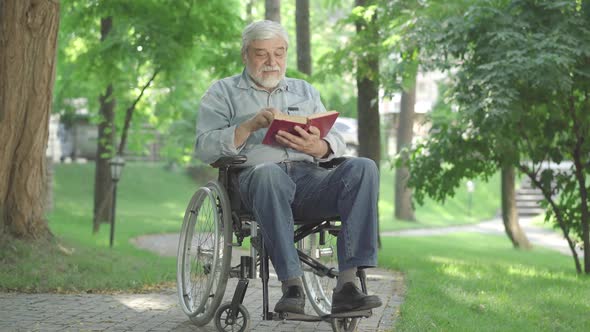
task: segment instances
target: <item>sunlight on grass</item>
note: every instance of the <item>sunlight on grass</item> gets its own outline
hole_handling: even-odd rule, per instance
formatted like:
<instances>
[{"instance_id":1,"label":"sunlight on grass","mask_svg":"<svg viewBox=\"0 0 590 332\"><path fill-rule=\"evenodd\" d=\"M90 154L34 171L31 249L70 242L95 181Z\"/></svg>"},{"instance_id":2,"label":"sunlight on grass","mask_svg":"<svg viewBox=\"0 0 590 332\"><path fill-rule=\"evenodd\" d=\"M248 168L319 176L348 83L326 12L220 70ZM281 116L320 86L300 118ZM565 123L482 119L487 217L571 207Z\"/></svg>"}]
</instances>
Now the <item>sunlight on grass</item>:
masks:
<instances>
[{"instance_id":1,"label":"sunlight on grass","mask_svg":"<svg viewBox=\"0 0 590 332\"><path fill-rule=\"evenodd\" d=\"M498 175L491 177L488 182L478 181L470 201L465 183L457 189L454 197L450 197L443 203L435 202L427 197L423 206L415 206L416 221L412 222L397 220L394 216L394 202L395 170L388 167L382 166L381 171L379 210L380 226L381 231L423 227L433 227L474 223L494 218L498 213L500 206L500 184Z\"/></svg>"},{"instance_id":2,"label":"sunlight on grass","mask_svg":"<svg viewBox=\"0 0 590 332\"><path fill-rule=\"evenodd\" d=\"M453 234L444 236L418 237L387 237L382 239L383 247L379 255L379 262L381 266L399 270L406 273L407 293L395 331L419 331L434 330L457 331L551 331L555 330L586 331L590 323L590 278L577 275L570 257L545 249L536 248L530 251L514 250L506 236L497 236L477 234Z\"/></svg>"}]
</instances>

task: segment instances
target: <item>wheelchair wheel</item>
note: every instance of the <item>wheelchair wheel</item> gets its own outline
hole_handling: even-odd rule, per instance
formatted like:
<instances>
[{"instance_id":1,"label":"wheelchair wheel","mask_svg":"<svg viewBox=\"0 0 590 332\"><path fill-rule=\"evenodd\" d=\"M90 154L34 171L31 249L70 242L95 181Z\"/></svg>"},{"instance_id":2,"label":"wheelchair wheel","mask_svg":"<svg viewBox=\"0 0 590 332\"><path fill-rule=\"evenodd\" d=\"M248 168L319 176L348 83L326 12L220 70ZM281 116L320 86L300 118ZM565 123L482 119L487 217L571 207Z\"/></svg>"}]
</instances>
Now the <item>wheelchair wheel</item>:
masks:
<instances>
[{"instance_id":1,"label":"wheelchair wheel","mask_svg":"<svg viewBox=\"0 0 590 332\"><path fill-rule=\"evenodd\" d=\"M238 304L238 311L236 314L235 319L232 318L231 302L226 302L220 306L215 315L215 324L218 331L231 331L240 332L249 331L250 322L250 318L249 314L247 310L243 304Z\"/></svg>"},{"instance_id":2,"label":"wheelchair wheel","mask_svg":"<svg viewBox=\"0 0 590 332\"><path fill-rule=\"evenodd\" d=\"M331 314L331 305L332 293L337 282L336 278L332 278L325 276L321 276L307 265L303 264L304 275L302 279L307 296L317 314L321 316ZM338 264L337 255L336 236L329 234L325 231L323 237L318 233L311 234L298 242L298 248L313 258L321 262L326 266L337 269Z\"/></svg>"},{"instance_id":3,"label":"wheelchair wheel","mask_svg":"<svg viewBox=\"0 0 590 332\"><path fill-rule=\"evenodd\" d=\"M186 210L180 236L177 258L177 288L182 309L196 325L206 325L213 317L215 312L223 298L230 269L232 230L229 201L226 192L217 181L211 181L205 186L198 189L193 196Z\"/></svg>"},{"instance_id":4,"label":"wheelchair wheel","mask_svg":"<svg viewBox=\"0 0 590 332\"><path fill-rule=\"evenodd\" d=\"M335 332L353 332L357 330L358 324L360 319L358 318L333 318L331 321L332 330Z\"/></svg>"}]
</instances>

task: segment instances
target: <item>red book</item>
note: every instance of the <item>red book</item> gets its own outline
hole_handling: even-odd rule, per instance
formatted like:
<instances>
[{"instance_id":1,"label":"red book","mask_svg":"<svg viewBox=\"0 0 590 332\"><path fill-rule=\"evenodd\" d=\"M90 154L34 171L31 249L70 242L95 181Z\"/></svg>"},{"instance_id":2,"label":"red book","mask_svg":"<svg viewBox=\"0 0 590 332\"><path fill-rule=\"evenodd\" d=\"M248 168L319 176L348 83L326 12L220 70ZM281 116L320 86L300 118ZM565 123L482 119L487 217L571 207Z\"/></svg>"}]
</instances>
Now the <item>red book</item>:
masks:
<instances>
[{"instance_id":1,"label":"red book","mask_svg":"<svg viewBox=\"0 0 590 332\"><path fill-rule=\"evenodd\" d=\"M280 145L275 139L276 134L280 130L286 131L297 136L298 134L294 127L299 126L307 131L308 131L310 126L317 127L320 131L320 138L324 138L331 128L339 114L337 111L331 111L327 112L319 113L308 116L302 116L290 115L282 113L274 115L274 119L268 128L268 130L262 142L263 144L272 145Z\"/></svg>"}]
</instances>

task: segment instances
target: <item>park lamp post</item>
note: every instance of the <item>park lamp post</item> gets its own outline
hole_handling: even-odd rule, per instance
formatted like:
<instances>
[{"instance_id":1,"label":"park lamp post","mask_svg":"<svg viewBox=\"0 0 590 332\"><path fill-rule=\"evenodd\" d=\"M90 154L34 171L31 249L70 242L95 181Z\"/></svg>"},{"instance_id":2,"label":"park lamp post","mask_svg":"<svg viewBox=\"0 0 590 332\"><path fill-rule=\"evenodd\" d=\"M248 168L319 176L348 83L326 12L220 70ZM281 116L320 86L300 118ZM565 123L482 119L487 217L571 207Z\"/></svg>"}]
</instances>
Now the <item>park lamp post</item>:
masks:
<instances>
[{"instance_id":1,"label":"park lamp post","mask_svg":"<svg viewBox=\"0 0 590 332\"><path fill-rule=\"evenodd\" d=\"M469 216L471 216L472 204L473 197L473 193L475 189L475 184L472 180L468 180L466 183L467 190L468 196L468 206Z\"/></svg>"},{"instance_id":2,"label":"park lamp post","mask_svg":"<svg viewBox=\"0 0 590 332\"><path fill-rule=\"evenodd\" d=\"M110 230L110 246L112 249L114 237L115 215L116 207L116 203L117 185L121 175L125 162L121 156L117 155L112 158L109 162L111 170L111 176L113 184L112 195L112 210Z\"/></svg>"}]
</instances>

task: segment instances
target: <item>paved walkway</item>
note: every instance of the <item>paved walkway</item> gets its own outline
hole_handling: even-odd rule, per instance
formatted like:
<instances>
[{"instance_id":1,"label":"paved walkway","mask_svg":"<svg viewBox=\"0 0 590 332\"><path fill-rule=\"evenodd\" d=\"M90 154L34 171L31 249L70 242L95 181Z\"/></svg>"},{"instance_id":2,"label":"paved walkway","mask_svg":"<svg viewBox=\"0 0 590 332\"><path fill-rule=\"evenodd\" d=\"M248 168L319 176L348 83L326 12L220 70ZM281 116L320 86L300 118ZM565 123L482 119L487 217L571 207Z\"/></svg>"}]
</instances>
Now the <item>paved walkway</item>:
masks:
<instances>
[{"instance_id":1,"label":"paved walkway","mask_svg":"<svg viewBox=\"0 0 590 332\"><path fill-rule=\"evenodd\" d=\"M213 321L204 327L198 327L192 324L179 306L175 289L169 289L159 293L109 295L87 294L72 295L0 293L0 331L135 331L139 332L154 331L204 331L211 332L216 331ZM375 310L371 318L361 320L359 331L387 331L391 329L401 303L404 290L402 276L378 269L374 269L369 276L370 289L378 290L385 305ZM325 322L261 321L261 283L256 280L251 280L244 303L252 318L251 331L332 331L330 324ZM280 297L280 284L275 281L269 287L269 295L272 306ZM230 279L225 298L229 301L235 287L235 279ZM311 308L305 308L311 314Z\"/></svg>"},{"instance_id":2,"label":"paved walkway","mask_svg":"<svg viewBox=\"0 0 590 332\"><path fill-rule=\"evenodd\" d=\"M179 306L175 289L167 289L159 293L143 294L119 294L115 295L83 294L75 295L0 293L0 331L169 331L215 331L213 322L202 328L194 326L183 313ZM376 310L371 318L362 320L358 331L388 331L392 329L405 293L403 274L379 269L371 269L369 276L369 290L378 291L385 305ZM332 331L329 323L261 321L261 286L259 280L251 280L244 304L249 310L252 321L252 331ZM432 229L408 230L382 233L386 236L423 236L445 234L456 232L476 232L496 234L504 234L501 219L495 219L490 221L472 225ZM535 226L528 220L522 220L521 224L533 244L550 248L571 255L565 241L558 235L548 230ZM160 235L137 238L134 242L137 246L165 255L175 256L178 235ZM269 289L271 306L280 298L280 287L275 278L271 278L271 283ZM230 298L235 287L235 279L230 279L226 293L226 300Z\"/></svg>"},{"instance_id":3,"label":"paved walkway","mask_svg":"<svg viewBox=\"0 0 590 332\"><path fill-rule=\"evenodd\" d=\"M203 327L198 327L191 323L180 307L175 287L158 293L144 294L75 294L77 295L0 293L0 332L9 331L135 331L139 332L152 331L204 331L211 332L216 331L213 321ZM373 315L369 318L361 320L358 331L391 331L405 292L403 274L382 269L369 269L368 274L368 290L378 291L384 305L373 310ZM244 303L250 314L252 331L280 332L287 331L333 331L329 322L262 321L262 289L260 279L250 280ZM176 256L178 234L165 234L163 235L145 236L132 241L139 247L153 251L163 256ZM269 301L272 308L281 295L280 284L272 272L269 284ZM237 282L237 279L229 279L225 295L224 301L230 301ZM313 309L307 302L306 313L313 314ZM239 259L239 254L234 247L233 259Z\"/></svg>"},{"instance_id":4,"label":"paved walkway","mask_svg":"<svg viewBox=\"0 0 590 332\"><path fill-rule=\"evenodd\" d=\"M439 228L417 229L411 229L387 232L383 232L381 236L426 236L441 235L460 232L474 232L486 234L492 234L505 235L504 225L501 218L496 218L489 221L482 222L477 224L445 227ZM532 245L555 250L565 255L572 256L572 252L563 236L556 232L533 224L533 219L527 218L520 218L519 223ZM578 257L583 257L583 251L579 248L577 248Z\"/></svg>"}]
</instances>

